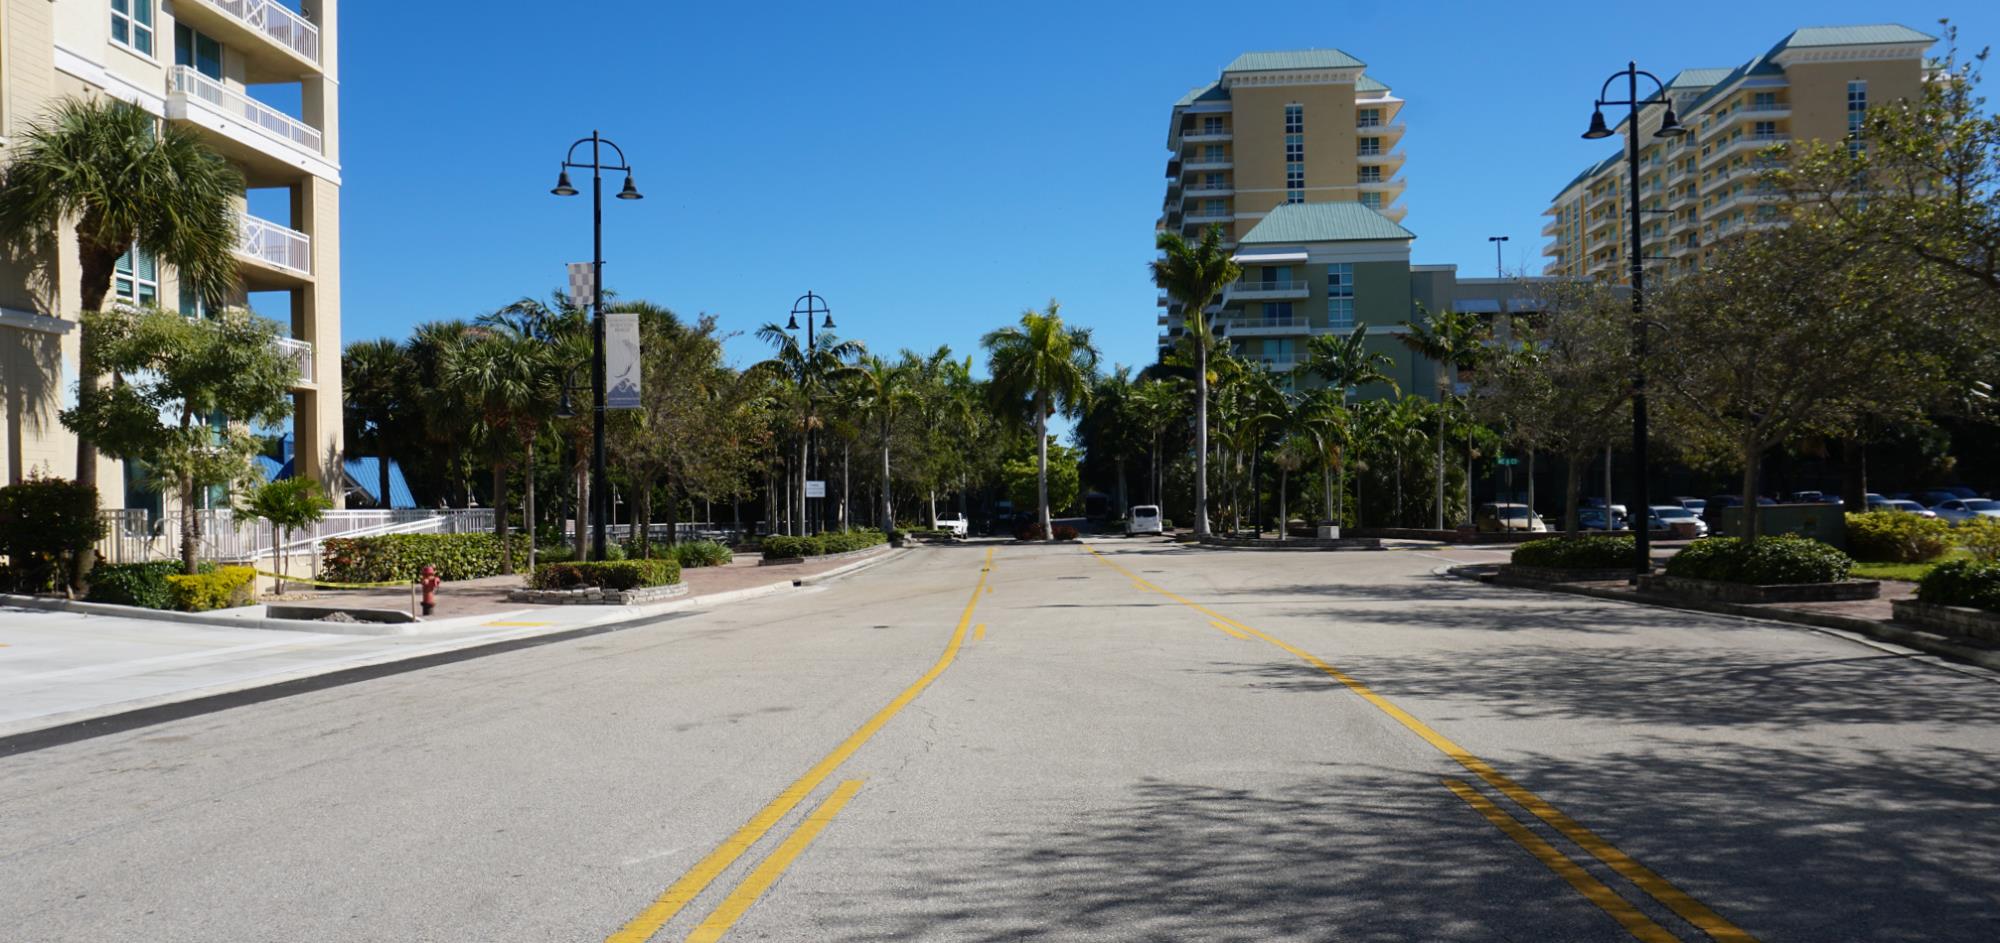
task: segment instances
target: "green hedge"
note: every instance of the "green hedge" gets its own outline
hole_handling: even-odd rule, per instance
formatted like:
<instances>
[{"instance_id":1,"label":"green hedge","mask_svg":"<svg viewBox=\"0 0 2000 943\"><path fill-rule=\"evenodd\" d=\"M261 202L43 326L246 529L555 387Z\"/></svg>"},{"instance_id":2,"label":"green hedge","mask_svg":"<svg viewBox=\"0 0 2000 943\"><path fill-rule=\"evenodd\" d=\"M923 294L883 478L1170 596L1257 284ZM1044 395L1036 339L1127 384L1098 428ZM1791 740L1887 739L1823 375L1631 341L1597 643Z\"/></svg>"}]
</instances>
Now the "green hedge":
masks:
<instances>
[{"instance_id":1,"label":"green hedge","mask_svg":"<svg viewBox=\"0 0 2000 943\"><path fill-rule=\"evenodd\" d=\"M1926 562L1940 557L1951 549L1953 538L1952 528L1947 521L1898 511L1876 511L1846 514L1846 536L1848 549L1855 559L1869 562L1902 563Z\"/></svg>"},{"instance_id":2,"label":"green hedge","mask_svg":"<svg viewBox=\"0 0 2000 943\"><path fill-rule=\"evenodd\" d=\"M882 531L862 527L845 533L837 532L803 537L778 535L766 536L762 542L762 554L765 559L782 559L817 556L859 550L885 543L888 539Z\"/></svg>"},{"instance_id":3,"label":"green hedge","mask_svg":"<svg viewBox=\"0 0 2000 943\"><path fill-rule=\"evenodd\" d=\"M1932 604L1969 607L2000 613L2000 564L1965 560L1953 560L1934 567L1919 582L1916 595L1920 601Z\"/></svg>"},{"instance_id":4,"label":"green hedge","mask_svg":"<svg viewBox=\"0 0 2000 943\"><path fill-rule=\"evenodd\" d=\"M1633 536L1584 536L1575 538L1557 537L1528 541L1518 546L1512 553L1511 562L1516 565L1560 569L1614 569L1632 567L1636 558L1636 542Z\"/></svg>"},{"instance_id":5,"label":"green hedge","mask_svg":"<svg viewBox=\"0 0 2000 943\"><path fill-rule=\"evenodd\" d=\"M161 610L174 608L173 597L169 589L168 577L182 574L179 561L158 561L145 563L107 565L101 564L91 570L87 601L136 606ZM215 565L205 561L198 564L198 573L214 573Z\"/></svg>"},{"instance_id":6,"label":"green hedge","mask_svg":"<svg viewBox=\"0 0 2000 943\"><path fill-rule=\"evenodd\" d=\"M183 611L196 612L247 605L255 600L255 571L250 567L233 566L191 576L174 574L164 577L172 608Z\"/></svg>"},{"instance_id":7,"label":"green hedge","mask_svg":"<svg viewBox=\"0 0 2000 943\"><path fill-rule=\"evenodd\" d=\"M552 590L575 589L589 587L623 590L676 584L681 581L681 566L673 559L651 559L647 560L630 560L552 563L538 566L532 575L531 584L535 589Z\"/></svg>"},{"instance_id":8,"label":"green hedge","mask_svg":"<svg viewBox=\"0 0 2000 943\"><path fill-rule=\"evenodd\" d=\"M332 538L323 542L322 577L333 582L379 582L417 579L424 564L434 566L440 579L449 581L479 578L500 574L502 558L498 536L488 533L462 534L400 534L355 538ZM514 540L515 563L525 563L526 539Z\"/></svg>"},{"instance_id":9,"label":"green hedge","mask_svg":"<svg viewBox=\"0 0 2000 943\"><path fill-rule=\"evenodd\" d=\"M733 554L729 548L716 541L708 540L696 540L677 543L671 546L672 557L683 569L726 565L733 561Z\"/></svg>"},{"instance_id":10,"label":"green hedge","mask_svg":"<svg viewBox=\"0 0 2000 943\"><path fill-rule=\"evenodd\" d=\"M1666 574L1678 577L1747 584L1794 584L1838 582L1848 577L1854 561L1840 550L1822 542L1794 535L1767 536L1749 543L1736 538L1709 538L1692 544L1670 558L1666 565Z\"/></svg>"},{"instance_id":11,"label":"green hedge","mask_svg":"<svg viewBox=\"0 0 2000 943\"><path fill-rule=\"evenodd\" d=\"M98 515L98 495L95 488L64 479L32 477L17 484L0 487L0 554L8 557L7 588L36 593L68 583L64 575L76 554L90 549L106 534L106 525Z\"/></svg>"}]
</instances>

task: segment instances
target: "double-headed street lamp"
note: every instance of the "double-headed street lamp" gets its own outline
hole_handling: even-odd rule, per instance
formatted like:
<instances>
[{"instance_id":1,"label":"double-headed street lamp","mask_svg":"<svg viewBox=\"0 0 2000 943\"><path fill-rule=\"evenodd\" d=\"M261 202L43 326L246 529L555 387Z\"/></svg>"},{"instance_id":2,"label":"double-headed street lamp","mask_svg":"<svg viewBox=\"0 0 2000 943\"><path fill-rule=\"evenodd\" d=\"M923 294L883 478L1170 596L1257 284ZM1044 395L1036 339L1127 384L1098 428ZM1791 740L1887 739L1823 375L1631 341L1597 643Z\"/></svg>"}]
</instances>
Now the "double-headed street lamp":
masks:
<instances>
[{"instance_id":1,"label":"double-headed street lamp","mask_svg":"<svg viewBox=\"0 0 2000 943\"><path fill-rule=\"evenodd\" d=\"M567 170L573 168L591 170L593 203L592 306L593 338L592 387L594 398L593 441L593 464L589 514L592 519L592 559L603 560L607 556L608 484L606 465L606 387L605 330L603 306L602 199L602 172L606 170L623 171L626 175L622 189L615 195L620 200L637 200L643 198L634 185L632 171L620 147L594 130L591 136L574 141L562 162L557 185L549 192L558 196L576 196L579 191L572 185ZM590 160L587 164L574 160L578 147L587 143L591 146ZM605 164L600 151L607 146L617 152L617 164Z\"/></svg>"},{"instance_id":2,"label":"double-headed street lamp","mask_svg":"<svg viewBox=\"0 0 2000 943\"><path fill-rule=\"evenodd\" d=\"M1646 384L1646 359L1648 355L1648 329L1644 314L1643 258L1641 232L1643 212L1639 204L1640 111L1643 106L1660 103L1666 110L1654 137L1670 139L1683 136L1688 132L1677 120L1663 82L1650 73L1637 69L1635 62L1628 62L1628 68L1610 76L1601 87L1589 128L1581 137L1594 140L1610 137L1614 132L1607 126L1601 107L1626 105L1628 185L1626 200L1629 211L1629 270L1634 340L1633 417L1634 506L1632 517L1636 548L1634 567L1640 574L1652 571L1650 553ZM1620 101L1604 97L1612 82L1622 76L1627 79L1628 97ZM1655 83L1656 90L1654 98L1641 100L1636 92L1640 75Z\"/></svg>"},{"instance_id":3,"label":"double-headed street lamp","mask_svg":"<svg viewBox=\"0 0 2000 943\"><path fill-rule=\"evenodd\" d=\"M796 300L786 326L786 331L795 332L800 330L800 316L804 315L804 328L806 335L806 345L803 352L801 381L805 397L805 412L802 423L806 446L801 462L800 519L800 534L806 533L810 518L806 482L810 476L810 459L812 452L812 421L814 358L817 352L814 329L814 315L823 315L822 329L832 330L836 327L823 297L810 291Z\"/></svg>"}]
</instances>

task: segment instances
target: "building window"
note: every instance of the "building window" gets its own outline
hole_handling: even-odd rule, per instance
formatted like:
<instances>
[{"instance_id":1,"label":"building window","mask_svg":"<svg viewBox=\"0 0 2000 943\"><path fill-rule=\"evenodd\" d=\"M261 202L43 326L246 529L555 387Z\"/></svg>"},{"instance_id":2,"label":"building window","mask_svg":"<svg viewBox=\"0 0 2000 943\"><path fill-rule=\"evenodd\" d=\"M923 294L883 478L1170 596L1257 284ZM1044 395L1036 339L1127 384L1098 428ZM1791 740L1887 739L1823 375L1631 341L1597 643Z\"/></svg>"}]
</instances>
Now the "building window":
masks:
<instances>
[{"instance_id":1,"label":"building window","mask_svg":"<svg viewBox=\"0 0 2000 943\"><path fill-rule=\"evenodd\" d=\"M1382 123L1381 110L1376 108L1365 108L1357 110L1357 127L1379 127Z\"/></svg>"},{"instance_id":2,"label":"building window","mask_svg":"<svg viewBox=\"0 0 2000 943\"><path fill-rule=\"evenodd\" d=\"M222 77L222 59L221 44L215 39L176 22L174 30L175 44L175 64L194 68L199 73L219 81Z\"/></svg>"},{"instance_id":3,"label":"building window","mask_svg":"<svg viewBox=\"0 0 2000 943\"><path fill-rule=\"evenodd\" d=\"M1363 156L1378 156L1382 153L1381 146L1381 137L1363 137L1358 140L1358 155Z\"/></svg>"},{"instance_id":4,"label":"building window","mask_svg":"<svg viewBox=\"0 0 2000 943\"><path fill-rule=\"evenodd\" d=\"M1847 85L1847 117L1848 145L1850 153L1858 153L1862 148L1862 136L1865 126L1867 103L1867 84L1865 80L1852 80Z\"/></svg>"},{"instance_id":5,"label":"building window","mask_svg":"<svg viewBox=\"0 0 2000 943\"><path fill-rule=\"evenodd\" d=\"M1382 170L1380 166L1371 165L1358 168L1359 182L1365 184L1382 182Z\"/></svg>"},{"instance_id":6,"label":"building window","mask_svg":"<svg viewBox=\"0 0 2000 943\"><path fill-rule=\"evenodd\" d=\"M1216 135L1225 133L1224 125L1221 118L1212 116L1204 118L1203 123L1203 129L1202 133L1206 135Z\"/></svg>"},{"instance_id":7,"label":"building window","mask_svg":"<svg viewBox=\"0 0 2000 943\"><path fill-rule=\"evenodd\" d=\"M1225 200L1219 199L1205 199L1202 205L1202 216L1218 217L1230 215Z\"/></svg>"},{"instance_id":8,"label":"building window","mask_svg":"<svg viewBox=\"0 0 2000 943\"><path fill-rule=\"evenodd\" d=\"M1289 370L1294 366L1295 352L1294 342L1289 339L1266 339L1263 344L1266 365L1275 369Z\"/></svg>"},{"instance_id":9,"label":"building window","mask_svg":"<svg viewBox=\"0 0 2000 943\"><path fill-rule=\"evenodd\" d=\"M1348 263L1329 264L1327 268L1328 294L1328 326L1335 328L1352 328L1354 323L1354 289L1352 265Z\"/></svg>"},{"instance_id":10,"label":"building window","mask_svg":"<svg viewBox=\"0 0 2000 943\"><path fill-rule=\"evenodd\" d=\"M1292 278L1290 266L1275 266L1262 269L1262 280L1261 284L1267 287L1273 287L1290 286Z\"/></svg>"},{"instance_id":11,"label":"building window","mask_svg":"<svg viewBox=\"0 0 2000 943\"><path fill-rule=\"evenodd\" d=\"M113 41L149 57L153 55L154 41L154 0L111 0L111 25Z\"/></svg>"},{"instance_id":12,"label":"building window","mask_svg":"<svg viewBox=\"0 0 2000 943\"><path fill-rule=\"evenodd\" d=\"M1202 160L1207 163L1220 163L1228 161L1224 147L1220 145L1207 145L1204 150Z\"/></svg>"},{"instance_id":13,"label":"building window","mask_svg":"<svg viewBox=\"0 0 2000 943\"><path fill-rule=\"evenodd\" d=\"M1775 92L1760 92L1753 94L1752 105L1753 110L1774 110L1777 105Z\"/></svg>"},{"instance_id":14,"label":"building window","mask_svg":"<svg viewBox=\"0 0 2000 943\"><path fill-rule=\"evenodd\" d=\"M1302 105L1296 104L1287 104L1285 108L1284 116L1285 120L1285 133L1290 134L1303 133L1303 122Z\"/></svg>"},{"instance_id":15,"label":"building window","mask_svg":"<svg viewBox=\"0 0 2000 943\"><path fill-rule=\"evenodd\" d=\"M1270 325L1287 326L1292 323L1293 315L1293 305L1289 302L1267 302L1262 305L1265 322Z\"/></svg>"},{"instance_id":16,"label":"building window","mask_svg":"<svg viewBox=\"0 0 2000 943\"><path fill-rule=\"evenodd\" d=\"M1772 121L1756 121L1753 127L1753 136L1760 139L1774 139L1777 134L1776 123Z\"/></svg>"},{"instance_id":17,"label":"building window","mask_svg":"<svg viewBox=\"0 0 2000 943\"><path fill-rule=\"evenodd\" d=\"M1302 104L1286 104L1284 113L1285 131L1284 137L1287 203L1303 203L1305 182L1304 165L1303 114Z\"/></svg>"},{"instance_id":18,"label":"building window","mask_svg":"<svg viewBox=\"0 0 2000 943\"><path fill-rule=\"evenodd\" d=\"M135 245L116 261L114 280L114 296L120 299L142 305L150 306L157 303L159 290L157 262L152 253Z\"/></svg>"},{"instance_id":19,"label":"building window","mask_svg":"<svg viewBox=\"0 0 2000 943\"><path fill-rule=\"evenodd\" d=\"M1363 206L1371 209L1380 210L1383 204L1383 193L1371 191L1369 192L1363 192L1360 196L1360 202Z\"/></svg>"},{"instance_id":20,"label":"building window","mask_svg":"<svg viewBox=\"0 0 2000 943\"><path fill-rule=\"evenodd\" d=\"M1224 175L1220 173L1206 173L1203 179L1203 189L1212 190L1216 190L1225 189Z\"/></svg>"}]
</instances>

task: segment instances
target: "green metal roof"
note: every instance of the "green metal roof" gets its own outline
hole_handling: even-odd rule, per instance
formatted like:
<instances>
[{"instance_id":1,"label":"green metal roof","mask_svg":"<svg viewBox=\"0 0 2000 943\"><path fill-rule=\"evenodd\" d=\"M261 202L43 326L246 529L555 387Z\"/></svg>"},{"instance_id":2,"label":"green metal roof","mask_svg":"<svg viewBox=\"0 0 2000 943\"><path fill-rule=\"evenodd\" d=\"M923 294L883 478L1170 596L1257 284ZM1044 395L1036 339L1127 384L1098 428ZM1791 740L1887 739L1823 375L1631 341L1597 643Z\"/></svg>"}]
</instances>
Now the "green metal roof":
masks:
<instances>
[{"instance_id":1,"label":"green metal roof","mask_svg":"<svg viewBox=\"0 0 2000 943\"><path fill-rule=\"evenodd\" d=\"M1667 84L1668 90L1678 90L1710 87L1728 76L1733 70L1727 67L1686 69L1675 75Z\"/></svg>"},{"instance_id":2,"label":"green metal roof","mask_svg":"<svg viewBox=\"0 0 2000 943\"><path fill-rule=\"evenodd\" d=\"M1415 239L1415 234L1379 213L1356 202L1333 202L1280 204L1261 220L1240 240L1241 244L1297 244L1344 241Z\"/></svg>"},{"instance_id":3,"label":"green metal roof","mask_svg":"<svg viewBox=\"0 0 2000 943\"><path fill-rule=\"evenodd\" d=\"M1390 89L1387 85L1365 74L1356 81L1356 90L1362 92L1385 92Z\"/></svg>"},{"instance_id":4,"label":"green metal roof","mask_svg":"<svg viewBox=\"0 0 2000 943\"><path fill-rule=\"evenodd\" d=\"M1218 81L1192 89L1175 103L1176 108L1188 106L1199 101L1220 100L1228 100L1230 96L1228 90L1221 87L1220 82Z\"/></svg>"},{"instance_id":5,"label":"green metal roof","mask_svg":"<svg viewBox=\"0 0 2000 943\"><path fill-rule=\"evenodd\" d=\"M1779 49L1839 46L1914 43L1933 43L1938 38L1898 24L1876 24L1871 25L1812 27L1798 29L1779 45Z\"/></svg>"},{"instance_id":6,"label":"green metal roof","mask_svg":"<svg viewBox=\"0 0 2000 943\"><path fill-rule=\"evenodd\" d=\"M1308 69L1351 68L1365 67L1365 63L1338 49L1314 49L1293 51L1251 52L1240 55L1224 69L1224 73Z\"/></svg>"}]
</instances>

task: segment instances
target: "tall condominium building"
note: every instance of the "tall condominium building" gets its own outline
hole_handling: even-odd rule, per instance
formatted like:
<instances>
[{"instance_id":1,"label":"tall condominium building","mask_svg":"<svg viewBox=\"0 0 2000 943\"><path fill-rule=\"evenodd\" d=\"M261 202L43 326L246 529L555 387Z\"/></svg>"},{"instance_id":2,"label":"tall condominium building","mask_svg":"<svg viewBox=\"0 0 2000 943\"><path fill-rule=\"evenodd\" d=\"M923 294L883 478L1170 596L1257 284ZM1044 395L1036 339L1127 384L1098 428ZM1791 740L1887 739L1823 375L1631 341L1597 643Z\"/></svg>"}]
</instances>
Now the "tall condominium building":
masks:
<instances>
[{"instance_id":1,"label":"tall condominium building","mask_svg":"<svg viewBox=\"0 0 2000 943\"><path fill-rule=\"evenodd\" d=\"M1397 204L1405 185L1399 174L1404 158L1398 147L1405 127L1397 118L1404 102L1385 85L1365 74L1363 61L1334 48L1299 51L1245 53L1228 65L1217 80L1189 92L1172 106L1168 137L1167 186L1158 228L1194 237L1212 223L1223 226L1226 248L1232 248L1276 207L1287 203L1352 202L1375 210L1395 222L1406 214ZM1160 297L1162 345L1177 335L1181 314L1170 298Z\"/></svg>"},{"instance_id":2,"label":"tall condominium building","mask_svg":"<svg viewBox=\"0 0 2000 943\"><path fill-rule=\"evenodd\" d=\"M240 295L234 300L278 321L290 336L279 343L298 361L293 427L296 471L323 483L339 472L343 438L340 366L337 0L0 0L0 165L12 159L23 133L62 99L110 96L191 129L242 172L248 188L239 206ZM75 474L75 442L55 414L73 399L78 370L79 271L74 236L62 232L56 251L43 258L0 258L0 370L8 393L0 449L8 483L35 473L67 477ZM136 245L117 265L112 298L203 315L201 298L183 290L175 273ZM141 470L104 458L97 473L103 505L158 508L160 496Z\"/></svg>"},{"instance_id":3,"label":"tall condominium building","mask_svg":"<svg viewBox=\"0 0 2000 943\"><path fill-rule=\"evenodd\" d=\"M1858 136L1870 105L1918 96L1926 74L1925 54L1937 38L1900 25L1799 28L1764 53L1735 68L1684 69L1666 84L1666 94L1688 134L1677 138L1653 138L1665 109L1646 108L1640 129L1641 259L1649 266L1686 268L1698 265L1720 238L1749 229L1778 224L1772 194L1758 184L1770 147L1792 141L1846 142L1849 147L1866 146ZM1630 264L1627 150L1625 146L1581 172L1563 188L1547 211L1544 274L1626 281ZM1626 129L1620 120L1617 141L1626 141Z\"/></svg>"}]
</instances>

